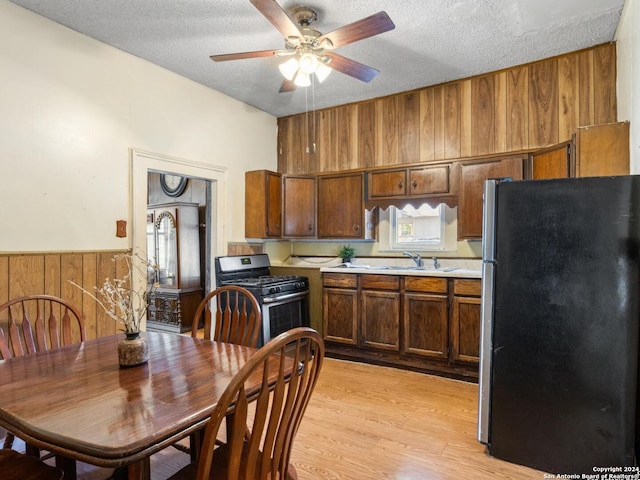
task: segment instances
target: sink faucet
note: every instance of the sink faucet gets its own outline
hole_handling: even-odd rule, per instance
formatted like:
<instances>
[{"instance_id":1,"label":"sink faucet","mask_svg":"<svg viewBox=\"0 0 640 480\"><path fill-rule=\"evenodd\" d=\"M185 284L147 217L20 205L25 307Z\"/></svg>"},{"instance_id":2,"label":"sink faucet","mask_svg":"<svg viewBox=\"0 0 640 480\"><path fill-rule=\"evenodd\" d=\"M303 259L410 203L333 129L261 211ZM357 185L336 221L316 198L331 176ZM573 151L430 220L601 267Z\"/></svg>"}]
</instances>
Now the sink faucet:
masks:
<instances>
[{"instance_id":1,"label":"sink faucet","mask_svg":"<svg viewBox=\"0 0 640 480\"><path fill-rule=\"evenodd\" d=\"M439 269L440 267L440 265L437 259L437 257L433 256L435 257L432 257L434 269Z\"/></svg>"},{"instance_id":2,"label":"sink faucet","mask_svg":"<svg viewBox=\"0 0 640 480\"><path fill-rule=\"evenodd\" d=\"M403 252L403 254L411 258L415 263L417 268L423 268L424 264L423 260L419 254L413 254L409 252Z\"/></svg>"}]
</instances>

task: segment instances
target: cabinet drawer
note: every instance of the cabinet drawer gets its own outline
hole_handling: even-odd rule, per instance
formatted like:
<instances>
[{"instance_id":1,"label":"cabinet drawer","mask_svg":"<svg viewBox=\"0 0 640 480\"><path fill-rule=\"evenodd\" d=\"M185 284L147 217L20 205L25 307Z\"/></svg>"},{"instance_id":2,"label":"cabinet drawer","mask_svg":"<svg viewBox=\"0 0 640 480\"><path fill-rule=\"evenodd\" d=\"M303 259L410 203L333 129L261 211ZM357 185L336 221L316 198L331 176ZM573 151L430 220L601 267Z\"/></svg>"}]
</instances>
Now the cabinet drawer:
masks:
<instances>
[{"instance_id":1,"label":"cabinet drawer","mask_svg":"<svg viewBox=\"0 0 640 480\"><path fill-rule=\"evenodd\" d=\"M405 276L405 290L408 291L424 292L443 293L447 294L447 281L445 278L433 277Z\"/></svg>"},{"instance_id":2,"label":"cabinet drawer","mask_svg":"<svg viewBox=\"0 0 640 480\"><path fill-rule=\"evenodd\" d=\"M357 288L357 275L351 274L323 273L323 286L327 287L348 288Z\"/></svg>"},{"instance_id":3,"label":"cabinet drawer","mask_svg":"<svg viewBox=\"0 0 640 480\"><path fill-rule=\"evenodd\" d=\"M384 275L379 275L361 274L361 285L363 289L376 290L388 290L399 291L400 287L400 276Z\"/></svg>"},{"instance_id":4,"label":"cabinet drawer","mask_svg":"<svg viewBox=\"0 0 640 480\"><path fill-rule=\"evenodd\" d=\"M481 296L481 280L463 279L455 279L453 289L454 295L471 296Z\"/></svg>"}]
</instances>

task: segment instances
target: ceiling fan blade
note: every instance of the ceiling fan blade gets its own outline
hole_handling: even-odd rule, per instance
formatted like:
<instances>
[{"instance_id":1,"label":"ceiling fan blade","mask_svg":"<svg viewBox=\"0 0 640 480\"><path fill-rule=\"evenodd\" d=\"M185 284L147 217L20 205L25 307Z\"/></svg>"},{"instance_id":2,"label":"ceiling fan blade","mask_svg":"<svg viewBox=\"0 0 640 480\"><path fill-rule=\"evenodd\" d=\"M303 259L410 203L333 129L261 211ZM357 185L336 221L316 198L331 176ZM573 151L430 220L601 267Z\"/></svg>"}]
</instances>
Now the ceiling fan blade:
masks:
<instances>
[{"instance_id":1,"label":"ceiling fan blade","mask_svg":"<svg viewBox=\"0 0 640 480\"><path fill-rule=\"evenodd\" d=\"M275 0L250 0L253 5L268 19L285 38L294 37L303 37L299 29L287 14Z\"/></svg>"},{"instance_id":2,"label":"ceiling fan blade","mask_svg":"<svg viewBox=\"0 0 640 480\"><path fill-rule=\"evenodd\" d=\"M294 81L290 80L284 79L282 83L280 88L279 93L284 93L294 91L296 88Z\"/></svg>"},{"instance_id":3,"label":"ceiling fan blade","mask_svg":"<svg viewBox=\"0 0 640 480\"><path fill-rule=\"evenodd\" d=\"M325 52L324 55L331 58L331 60L328 65L331 68L345 74L353 77L367 83L371 81L379 72L378 70L353 60L332 52Z\"/></svg>"},{"instance_id":4,"label":"ceiling fan blade","mask_svg":"<svg viewBox=\"0 0 640 480\"><path fill-rule=\"evenodd\" d=\"M225 61L242 59L263 57L274 56L280 50L264 50L262 51L257 51L237 53L229 54L211 55L210 58L214 61L218 62Z\"/></svg>"},{"instance_id":5,"label":"ceiling fan blade","mask_svg":"<svg viewBox=\"0 0 640 480\"><path fill-rule=\"evenodd\" d=\"M352 23L320 36L317 40L320 45L324 39L330 40L334 48L386 32L395 28L395 25L386 12L382 11L375 14Z\"/></svg>"}]
</instances>

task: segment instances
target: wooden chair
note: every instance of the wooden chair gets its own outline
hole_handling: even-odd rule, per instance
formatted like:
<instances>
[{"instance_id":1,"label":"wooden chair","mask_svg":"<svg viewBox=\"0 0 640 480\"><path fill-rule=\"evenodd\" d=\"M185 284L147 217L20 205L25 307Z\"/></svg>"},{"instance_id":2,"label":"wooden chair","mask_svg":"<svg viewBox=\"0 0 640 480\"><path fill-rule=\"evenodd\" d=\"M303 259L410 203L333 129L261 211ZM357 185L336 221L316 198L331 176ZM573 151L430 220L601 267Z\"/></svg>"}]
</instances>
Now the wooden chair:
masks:
<instances>
[{"instance_id":1,"label":"wooden chair","mask_svg":"<svg viewBox=\"0 0 640 480\"><path fill-rule=\"evenodd\" d=\"M257 300L247 289L239 286L224 286L216 289L205 296L196 310L192 324L192 336L197 337L200 321L204 316L204 338L252 347L256 347L262 331L262 319L261 310ZM215 325L212 321L211 303L215 298Z\"/></svg>"},{"instance_id":2,"label":"wooden chair","mask_svg":"<svg viewBox=\"0 0 640 480\"><path fill-rule=\"evenodd\" d=\"M197 339L200 326L200 320L204 319L204 338L219 341L252 347L256 347L262 333L262 319L261 310L257 300L251 292L241 286L224 286L218 288L206 295L200 303L194 315L191 336ZM195 461L201 446L203 429L190 434L190 443L188 447L180 443L173 443L173 447L183 452L191 454L191 460ZM215 300L215 317L211 311L211 302Z\"/></svg>"},{"instance_id":3,"label":"wooden chair","mask_svg":"<svg viewBox=\"0 0 640 480\"><path fill-rule=\"evenodd\" d=\"M48 295L32 295L15 298L5 303L0 306L0 359L8 358L47 350L85 340L86 336L84 321L80 312L75 307L59 297ZM6 321L6 334L2 328Z\"/></svg>"},{"instance_id":4,"label":"wooden chair","mask_svg":"<svg viewBox=\"0 0 640 480\"><path fill-rule=\"evenodd\" d=\"M0 477L4 480L62 480L64 476L63 470L47 465L37 458L22 454L10 449L0 449Z\"/></svg>"},{"instance_id":5,"label":"wooden chair","mask_svg":"<svg viewBox=\"0 0 640 480\"><path fill-rule=\"evenodd\" d=\"M299 327L283 333L269 342L256 353L238 373L225 390L214 409L207 425L199 461L192 463L175 474L169 480L210 480L297 479L297 472L290 462L290 455L295 436L319 376L324 356L324 345L318 333L308 327ZM261 390L248 400L245 384L248 378L257 376L262 380ZM215 439L228 411L232 411L227 422L227 443L218 447ZM274 362L278 365L277 378L269 378L268 365ZM255 399L255 412L253 416L249 414L248 402Z\"/></svg>"},{"instance_id":6,"label":"wooden chair","mask_svg":"<svg viewBox=\"0 0 640 480\"><path fill-rule=\"evenodd\" d=\"M59 297L48 295L33 295L14 298L0 306L0 360L39 352L86 340L84 321L80 312L75 307ZM10 449L13 445L14 435L7 432L3 448ZM32 450L28 444L28 452L36 455L40 454L37 449Z\"/></svg>"}]
</instances>

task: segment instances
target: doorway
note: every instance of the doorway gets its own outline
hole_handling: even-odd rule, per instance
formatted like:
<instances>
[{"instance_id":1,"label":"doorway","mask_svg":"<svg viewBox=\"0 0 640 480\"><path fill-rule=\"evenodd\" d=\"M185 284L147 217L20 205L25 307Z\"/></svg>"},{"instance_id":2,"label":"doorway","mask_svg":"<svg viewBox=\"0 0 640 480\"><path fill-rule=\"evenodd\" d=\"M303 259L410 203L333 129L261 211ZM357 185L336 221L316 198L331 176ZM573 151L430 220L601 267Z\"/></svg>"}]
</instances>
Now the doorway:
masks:
<instances>
[{"instance_id":1,"label":"doorway","mask_svg":"<svg viewBox=\"0 0 640 480\"><path fill-rule=\"evenodd\" d=\"M203 182L205 186L204 202L207 206L205 220L207 227L207 233L202 251L204 258L202 263L204 270L204 283L206 291L213 289L215 282L215 274L213 267L213 257L224 254L225 236L224 230L226 211L226 201L224 193L226 189L226 168L137 150L131 150L132 180L132 249L147 259L147 203L149 196L149 185L148 181L150 174L162 172L178 175ZM134 288L144 288L141 279L134 278Z\"/></svg>"}]
</instances>

